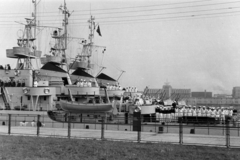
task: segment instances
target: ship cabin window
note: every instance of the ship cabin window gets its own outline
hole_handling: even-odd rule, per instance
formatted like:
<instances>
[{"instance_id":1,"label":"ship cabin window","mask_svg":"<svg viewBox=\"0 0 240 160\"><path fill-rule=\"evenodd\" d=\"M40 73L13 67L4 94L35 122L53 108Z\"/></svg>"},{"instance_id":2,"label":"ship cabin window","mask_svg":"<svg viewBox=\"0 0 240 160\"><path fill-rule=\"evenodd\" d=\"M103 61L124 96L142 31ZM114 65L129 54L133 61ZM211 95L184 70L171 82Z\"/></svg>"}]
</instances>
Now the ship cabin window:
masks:
<instances>
[{"instance_id":1,"label":"ship cabin window","mask_svg":"<svg viewBox=\"0 0 240 160\"><path fill-rule=\"evenodd\" d=\"M45 100L46 102L47 96L42 97L44 98L44 102Z\"/></svg>"},{"instance_id":2,"label":"ship cabin window","mask_svg":"<svg viewBox=\"0 0 240 160\"><path fill-rule=\"evenodd\" d=\"M78 101L78 98L75 98L75 101Z\"/></svg>"},{"instance_id":3,"label":"ship cabin window","mask_svg":"<svg viewBox=\"0 0 240 160\"><path fill-rule=\"evenodd\" d=\"M89 99L88 103L93 103L93 99Z\"/></svg>"},{"instance_id":4,"label":"ship cabin window","mask_svg":"<svg viewBox=\"0 0 240 160\"><path fill-rule=\"evenodd\" d=\"M68 82L67 77L62 77L62 79L65 87L65 85L68 85Z\"/></svg>"},{"instance_id":5,"label":"ship cabin window","mask_svg":"<svg viewBox=\"0 0 240 160\"><path fill-rule=\"evenodd\" d=\"M99 103L98 104L100 103L100 99L95 99L95 103Z\"/></svg>"},{"instance_id":6,"label":"ship cabin window","mask_svg":"<svg viewBox=\"0 0 240 160\"><path fill-rule=\"evenodd\" d=\"M31 100L31 96L28 96L28 100Z\"/></svg>"}]
</instances>

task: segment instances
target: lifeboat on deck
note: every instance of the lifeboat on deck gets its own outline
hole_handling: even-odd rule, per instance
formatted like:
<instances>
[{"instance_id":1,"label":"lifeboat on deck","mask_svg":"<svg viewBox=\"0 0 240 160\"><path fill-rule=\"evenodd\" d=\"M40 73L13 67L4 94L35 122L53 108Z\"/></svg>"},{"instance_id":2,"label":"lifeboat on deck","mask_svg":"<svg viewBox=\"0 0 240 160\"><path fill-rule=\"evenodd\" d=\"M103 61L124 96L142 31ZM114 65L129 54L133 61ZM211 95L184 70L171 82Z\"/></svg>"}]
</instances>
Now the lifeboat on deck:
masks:
<instances>
[{"instance_id":1,"label":"lifeboat on deck","mask_svg":"<svg viewBox=\"0 0 240 160\"><path fill-rule=\"evenodd\" d=\"M97 99L99 97L88 97L88 102L79 103L79 102L74 101L70 90L68 89L69 94L70 98L70 101L64 100L60 100L60 105L63 110L72 113L92 113L107 112L112 110L112 105L110 102L106 89L105 85L104 87L100 87L103 88L104 88L105 93L105 97L104 100L100 97ZM105 100L106 103L104 103L104 101Z\"/></svg>"},{"instance_id":2,"label":"lifeboat on deck","mask_svg":"<svg viewBox=\"0 0 240 160\"><path fill-rule=\"evenodd\" d=\"M90 104L92 103L81 103L68 101L64 100L60 100L60 105L63 110L70 112L77 113L77 112L84 113L92 113L107 112L111 110L112 109L112 105L111 103L109 104L110 103L103 104L105 103L101 104L94 103Z\"/></svg>"}]
</instances>

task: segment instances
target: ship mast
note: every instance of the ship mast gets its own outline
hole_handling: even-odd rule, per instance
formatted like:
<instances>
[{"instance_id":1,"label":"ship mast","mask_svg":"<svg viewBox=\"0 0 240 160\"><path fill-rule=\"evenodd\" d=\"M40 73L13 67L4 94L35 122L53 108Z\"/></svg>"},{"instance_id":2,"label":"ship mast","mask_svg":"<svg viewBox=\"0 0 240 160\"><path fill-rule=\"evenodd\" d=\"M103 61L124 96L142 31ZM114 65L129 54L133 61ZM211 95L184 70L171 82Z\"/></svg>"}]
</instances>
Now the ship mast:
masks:
<instances>
[{"instance_id":1,"label":"ship mast","mask_svg":"<svg viewBox=\"0 0 240 160\"><path fill-rule=\"evenodd\" d=\"M89 27L88 25L90 32L89 30L88 41L89 39L88 43L86 40L82 41L83 46L81 54L78 55L75 59L74 63L77 62L79 62L79 67L80 67L86 71L88 72L93 71L94 67L92 63L91 65L91 59L90 59L93 53L93 49L103 48L103 54L106 50L106 47L104 46L100 46L94 45L94 34L95 28L96 26L94 20L96 19L91 15L89 20L87 22L89 23ZM74 65L73 63L72 66ZM76 64L75 66L77 66Z\"/></svg>"},{"instance_id":2,"label":"ship mast","mask_svg":"<svg viewBox=\"0 0 240 160\"><path fill-rule=\"evenodd\" d=\"M37 37L37 33L36 35L37 29L37 0L32 0L32 1L34 4L34 11L33 15L34 19L34 27L35 25L34 30L34 38L36 41ZM36 44L38 43L34 41L33 44L33 45L35 49L33 50L34 54L35 56L36 54L36 49L40 46ZM38 64L38 60L40 60L40 56L39 58L36 58L36 63L37 69L39 67ZM39 40L38 42L40 42Z\"/></svg>"},{"instance_id":3,"label":"ship mast","mask_svg":"<svg viewBox=\"0 0 240 160\"><path fill-rule=\"evenodd\" d=\"M37 20L37 14L36 16L37 12L37 5L36 0L31 1L34 3L34 14L33 12L34 22L35 27L34 30L34 37L36 40L36 30L37 26L36 28Z\"/></svg>"},{"instance_id":4,"label":"ship mast","mask_svg":"<svg viewBox=\"0 0 240 160\"><path fill-rule=\"evenodd\" d=\"M67 13L68 13L65 0L64 1L64 13L63 11L64 15L64 28L65 42L65 51L67 48L67 23L68 25ZM66 54L64 50L64 54L66 58Z\"/></svg>"},{"instance_id":5,"label":"ship mast","mask_svg":"<svg viewBox=\"0 0 240 160\"><path fill-rule=\"evenodd\" d=\"M64 37L63 35L64 39L64 48L62 49L63 51L63 56L62 54L63 58L65 64L66 62L67 71L69 71L69 68L66 55L67 43L68 38L67 33L68 18L70 17L70 14L66 6L66 1L64 0L64 4L63 8L61 5L59 8L62 12L63 15L64 13L63 27L64 25Z\"/></svg>"},{"instance_id":6,"label":"ship mast","mask_svg":"<svg viewBox=\"0 0 240 160\"><path fill-rule=\"evenodd\" d=\"M36 0L33 0L32 3L34 3L34 13L32 13L33 20L32 18L25 18L26 20L25 29L24 29L22 37L19 37L17 43L19 47L17 50L14 51L19 55L17 56L18 60L16 69L33 69L33 67L31 61L32 58L37 58L38 55L36 55L36 45L35 47L34 42L36 39L36 11L37 5ZM32 27L34 27L34 35L32 35ZM23 59L23 62L20 60ZM19 23L21 24L23 24L24 23ZM20 22L16 22L18 23Z\"/></svg>"},{"instance_id":7,"label":"ship mast","mask_svg":"<svg viewBox=\"0 0 240 160\"><path fill-rule=\"evenodd\" d=\"M88 68L91 68L91 63L90 58L92 55L92 47L94 43L93 41L94 35L95 25L95 21L94 23L95 18L91 15L89 22L88 20L89 24L90 32L89 37L89 41L90 41L89 45L90 49L89 47L89 53L87 57L88 57Z\"/></svg>"}]
</instances>

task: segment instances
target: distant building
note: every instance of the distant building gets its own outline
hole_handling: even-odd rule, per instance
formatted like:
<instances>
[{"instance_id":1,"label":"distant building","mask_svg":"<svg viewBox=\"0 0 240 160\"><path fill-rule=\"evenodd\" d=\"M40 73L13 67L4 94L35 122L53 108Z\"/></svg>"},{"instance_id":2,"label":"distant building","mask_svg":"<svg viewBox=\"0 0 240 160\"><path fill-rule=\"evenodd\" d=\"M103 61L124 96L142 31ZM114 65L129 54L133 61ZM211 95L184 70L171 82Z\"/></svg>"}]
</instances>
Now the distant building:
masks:
<instances>
[{"instance_id":1,"label":"distant building","mask_svg":"<svg viewBox=\"0 0 240 160\"><path fill-rule=\"evenodd\" d=\"M240 87L233 87L232 93L232 97L235 98L240 98Z\"/></svg>"},{"instance_id":2,"label":"distant building","mask_svg":"<svg viewBox=\"0 0 240 160\"><path fill-rule=\"evenodd\" d=\"M232 106L239 107L240 105L240 98L215 98L217 97L209 98L192 98L192 97L188 99L187 98L186 103L187 105L200 106L206 106L223 107Z\"/></svg>"},{"instance_id":3,"label":"distant building","mask_svg":"<svg viewBox=\"0 0 240 160\"><path fill-rule=\"evenodd\" d=\"M212 92L208 92L204 91L205 92L192 92L191 95L192 98L212 98Z\"/></svg>"},{"instance_id":4,"label":"distant building","mask_svg":"<svg viewBox=\"0 0 240 160\"><path fill-rule=\"evenodd\" d=\"M172 88L172 86L167 83L161 88L150 88L146 87L144 90L143 95L145 95L152 98L161 99L183 100L186 101L187 106L188 105L197 106L207 106L222 107L226 107L230 106L239 107L240 109L240 87L234 87L232 91L232 95L224 94L214 94L214 96L212 92L202 91L204 92L191 92L191 89L176 89Z\"/></svg>"},{"instance_id":5,"label":"distant building","mask_svg":"<svg viewBox=\"0 0 240 160\"><path fill-rule=\"evenodd\" d=\"M214 94L214 96L212 97L217 98L232 98L232 95L224 94Z\"/></svg>"},{"instance_id":6,"label":"distant building","mask_svg":"<svg viewBox=\"0 0 240 160\"><path fill-rule=\"evenodd\" d=\"M146 87L144 90L143 95L145 95L152 98L161 99L183 100L185 101L187 105L198 106L207 106L222 107L226 107L230 106L239 107L240 109L240 87L235 87L234 86L232 95L224 94L214 94L214 96L212 92L202 91L204 92L191 92L191 89L176 89L172 88L172 86L167 83L161 88L150 88Z\"/></svg>"},{"instance_id":7,"label":"distant building","mask_svg":"<svg viewBox=\"0 0 240 160\"><path fill-rule=\"evenodd\" d=\"M143 94L150 97L160 99L171 99L173 100L186 99L191 97L191 90L189 89L176 89L172 88L172 86L167 83L161 88L156 88L158 89L154 88L155 89L146 87L144 90Z\"/></svg>"},{"instance_id":8,"label":"distant building","mask_svg":"<svg viewBox=\"0 0 240 160\"><path fill-rule=\"evenodd\" d=\"M240 107L240 87L234 87L232 91L232 95L224 94L214 94L212 97L212 92L192 92L192 97L186 100L186 104L190 105L201 106L206 106L223 107L233 106L236 107Z\"/></svg>"}]
</instances>

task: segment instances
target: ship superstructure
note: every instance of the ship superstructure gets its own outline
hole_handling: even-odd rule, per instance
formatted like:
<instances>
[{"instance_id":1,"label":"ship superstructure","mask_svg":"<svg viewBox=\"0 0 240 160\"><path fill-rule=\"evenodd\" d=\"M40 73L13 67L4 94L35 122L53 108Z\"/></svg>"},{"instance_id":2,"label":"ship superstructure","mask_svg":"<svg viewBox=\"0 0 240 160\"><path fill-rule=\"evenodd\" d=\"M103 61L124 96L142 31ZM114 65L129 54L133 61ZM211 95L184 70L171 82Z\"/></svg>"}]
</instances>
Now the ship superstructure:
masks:
<instances>
[{"instance_id":1,"label":"ship superstructure","mask_svg":"<svg viewBox=\"0 0 240 160\"><path fill-rule=\"evenodd\" d=\"M66 53L69 36L68 37L67 30L68 20L71 15L65 4L59 8L64 16L63 24L63 28L52 27L55 28L51 35L55 43L50 48L50 52L45 54L41 58L42 52L37 50L35 43L36 37L36 20L37 16L36 11L36 1L33 1L35 10L32 19L27 18L23 35L17 39L17 46L7 50L7 57L17 59L17 66L12 70L10 66L6 66L4 69L0 70L1 80L1 100L3 104L1 108L8 109L35 111L41 110L46 111L65 110L59 115L69 112L87 112L87 108L89 107L89 112L107 112L111 114L114 110L116 112L121 112L123 98L125 90L119 85L118 81L101 72L102 70L96 75L93 75L94 64L92 63L91 58L93 54L93 50L97 48L104 52L105 52L107 47L95 45L93 39L96 26L93 15L90 17L89 24L90 33L87 42L87 40L82 39L82 51L73 59L67 58ZM34 68L32 64L32 60L41 60L42 68ZM70 96L72 97L71 101L68 101Z\"/></svg>"},{"instance_id":2,"label":"ship superstructure","mask_svg":"<svg viewBox=\"0 0 240 160\"><path fill-rule=\"evenodd\" d=\"M38 69L34 69L32 62L34 60L38 60L41 56L41 51L37 50L35 43L36 37L36 11L35 9L32 18L26 18L26 24L24 24L24 29L23 33L17 40L17 46L6 50L7 57L17 59L17 63L15 68L12 68L9 64L0 70L1 82L1 100L4 105L6 109L11 110L9 109L30 110L41 110L45 105L47 109L48 108L52 108L53 100L55 96L56 92L55 93L56 87L51 87L45 84L45 82L40 81L38 87L34 87L34 83L37 79L37 76L39 72ZM32 1L36 9L36 1Z\"/></svg>"}]
</instances>

